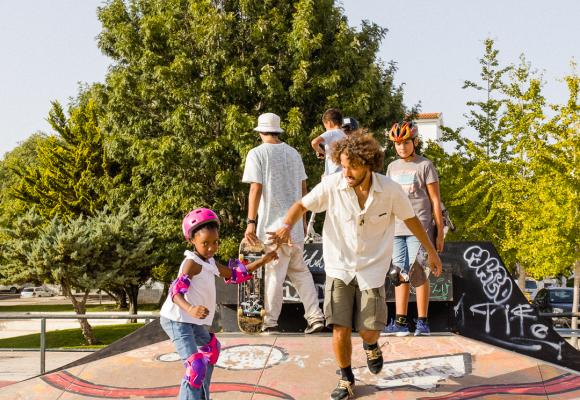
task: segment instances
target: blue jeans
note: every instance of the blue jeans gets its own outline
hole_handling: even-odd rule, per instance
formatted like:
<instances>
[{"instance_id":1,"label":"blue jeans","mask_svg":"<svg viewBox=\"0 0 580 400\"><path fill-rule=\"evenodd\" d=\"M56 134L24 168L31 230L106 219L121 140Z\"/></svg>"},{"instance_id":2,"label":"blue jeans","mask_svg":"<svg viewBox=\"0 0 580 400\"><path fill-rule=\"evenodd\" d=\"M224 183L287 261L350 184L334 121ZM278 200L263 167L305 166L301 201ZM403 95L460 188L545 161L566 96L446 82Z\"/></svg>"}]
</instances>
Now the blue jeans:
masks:
<instances>
[{"instance_id":1,"label":"blue jeans","mask_svg":"<svg viewBox=\"0 0 580 400\"><path fill-rule=\"evenodd\" d=\"M394 266L401 268L402 272L409 273L410 267L414 263L421 245L420 241L414 235L410 235L406 236L394 236L392 262Z\"/></svg>"},{"instance_id":2,"label":"blue jeans","mask_svg":"<svg viewBox=\"0 0 580 400\"><path fill-rule=\"evenodd\" d=\"M175 346L176 350L183 362L191 355L197 352L197 347L208 344L211 338L209 332L205 326L188 323L178 322L161 317L160 322L163 329L167 334ZM178 400L210 400L210 383L214 365L208 364L205 379L201 388L192 388L185 379L182 379Z\"/></svg>"}]
</instances>

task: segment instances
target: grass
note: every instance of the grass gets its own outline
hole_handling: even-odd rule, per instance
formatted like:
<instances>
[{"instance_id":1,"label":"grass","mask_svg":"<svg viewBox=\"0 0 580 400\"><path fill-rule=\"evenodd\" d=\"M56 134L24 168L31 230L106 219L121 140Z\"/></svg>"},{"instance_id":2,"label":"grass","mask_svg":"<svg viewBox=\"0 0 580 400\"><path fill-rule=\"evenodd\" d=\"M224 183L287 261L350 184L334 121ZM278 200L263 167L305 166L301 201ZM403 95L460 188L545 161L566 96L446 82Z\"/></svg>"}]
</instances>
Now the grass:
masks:
<instances>
[{"instance_id":1,"label":"grass","mask_svg":"<svg viewBox=\"0 0 580 400\"><path fill-rule=\"evenodd\" d=\"M73 304L32 304L28 305L0 306L0 312L56 312L74 312ZM120 311L115 304L89 304L85 307L87 312L116 312ZM138 307L138 311L158 311L159 309L156 304L140 304ZM121 310L126 312L129 310Z\"/></svg>"},{"instance_id":2,"label":"grass","mask_svg":"<svg viewBox=\"0 0 580 400\"><path fill-rule=\"evenodd\" d=\"M99 344L91 346L87 345L80 329L69 329L52 331L46 332L46 347L52 349L60 348L69 349L99 349L105 347L115 341L133 332L144 325L143 323L138 323L134 324L126 324L95 326L92 328L93 332ZM40 348L40 333L8 338L0 339L0 348Z\"/></svg>"}]
</instances>

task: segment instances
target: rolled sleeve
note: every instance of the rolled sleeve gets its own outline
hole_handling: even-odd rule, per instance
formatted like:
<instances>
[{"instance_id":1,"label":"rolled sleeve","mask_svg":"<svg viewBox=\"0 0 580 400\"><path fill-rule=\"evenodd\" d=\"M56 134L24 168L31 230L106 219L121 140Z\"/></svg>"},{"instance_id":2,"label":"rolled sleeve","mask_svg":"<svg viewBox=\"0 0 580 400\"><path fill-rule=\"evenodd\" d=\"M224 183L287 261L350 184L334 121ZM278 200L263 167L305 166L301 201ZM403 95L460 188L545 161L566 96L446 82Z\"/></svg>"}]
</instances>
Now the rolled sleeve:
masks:
<instances>
[{"instance_id":1,"label":"rolled sleeve","mask_svg":"<svg viewBox=\"0 0 580 400\"><path fill-rule=\"evenodd\" d=\"M324 183L320 182L316 187L302 198L301 202L303 206L307 209L316 213L322 212L326 210L328 206L329 197L324 188Z\"/></svg>"}]
</instances>

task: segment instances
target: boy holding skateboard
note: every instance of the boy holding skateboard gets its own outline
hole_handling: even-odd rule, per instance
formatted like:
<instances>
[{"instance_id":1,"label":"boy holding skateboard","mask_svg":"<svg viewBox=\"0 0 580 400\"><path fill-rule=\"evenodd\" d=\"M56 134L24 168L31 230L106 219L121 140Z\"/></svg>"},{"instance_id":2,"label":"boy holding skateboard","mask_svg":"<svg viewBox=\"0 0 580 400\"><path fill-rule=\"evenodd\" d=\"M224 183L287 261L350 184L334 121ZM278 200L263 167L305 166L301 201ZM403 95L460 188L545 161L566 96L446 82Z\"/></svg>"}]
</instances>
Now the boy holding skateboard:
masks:
<instances>
[{"instance_id":1,"label":"boy holding skateboard","mask_svg":"<svg viewBox=\"0 0 580 400\"><path fill-rule=\"evenodd\" d=\"M259 115L258 125L254 130L259 133L262 144L250 150L247 156L242 181L250 184L248 203L248 215L245 239L252 244L267 241L266 232L273 232L282 226L284 216L289 207L306 193L306 175L300 154L292 147L280 140L279 135L284 132L280 127L280 117L272 113ZM304 226L302 219L291 231L292 245L287 244L281 245L278 249L279 258L276 264L268 264L265 268L265 313L262 332L272 333L278 331L278 319L281 312L283 299L283 284L287 274L296 289L305 307L305 318L308 324L305 333L315 333L324 329L324 317L319 306L317 291L311 274L303 259Z\"/></svg>"}]
</instances>

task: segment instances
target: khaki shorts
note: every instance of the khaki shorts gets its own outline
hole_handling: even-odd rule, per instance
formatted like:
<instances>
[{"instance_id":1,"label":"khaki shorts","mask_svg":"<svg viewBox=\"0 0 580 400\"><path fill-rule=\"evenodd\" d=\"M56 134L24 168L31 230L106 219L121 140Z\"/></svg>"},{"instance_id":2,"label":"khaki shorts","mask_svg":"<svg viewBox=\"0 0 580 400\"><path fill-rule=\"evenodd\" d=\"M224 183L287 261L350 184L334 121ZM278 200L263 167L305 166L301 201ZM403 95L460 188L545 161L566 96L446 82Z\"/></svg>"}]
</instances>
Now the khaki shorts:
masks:
<instances>
[{"instance_id":1,"label":"khaki shorts","mask_svg":"<svg viewBox=\"0 0 580 400\"><path fill-rule=\"evenodd\" d=\"M327 277L325 286L324 309L327 325L329 326L334 324L345 327L351 327L355 331L368 330L382 331L386 324L387 320L387 307L385 297L385 289L384 285L378 288L370 289L361 291L355 278L347 286L342 280L334 278Z\"/></svg>"}]
</instances>

